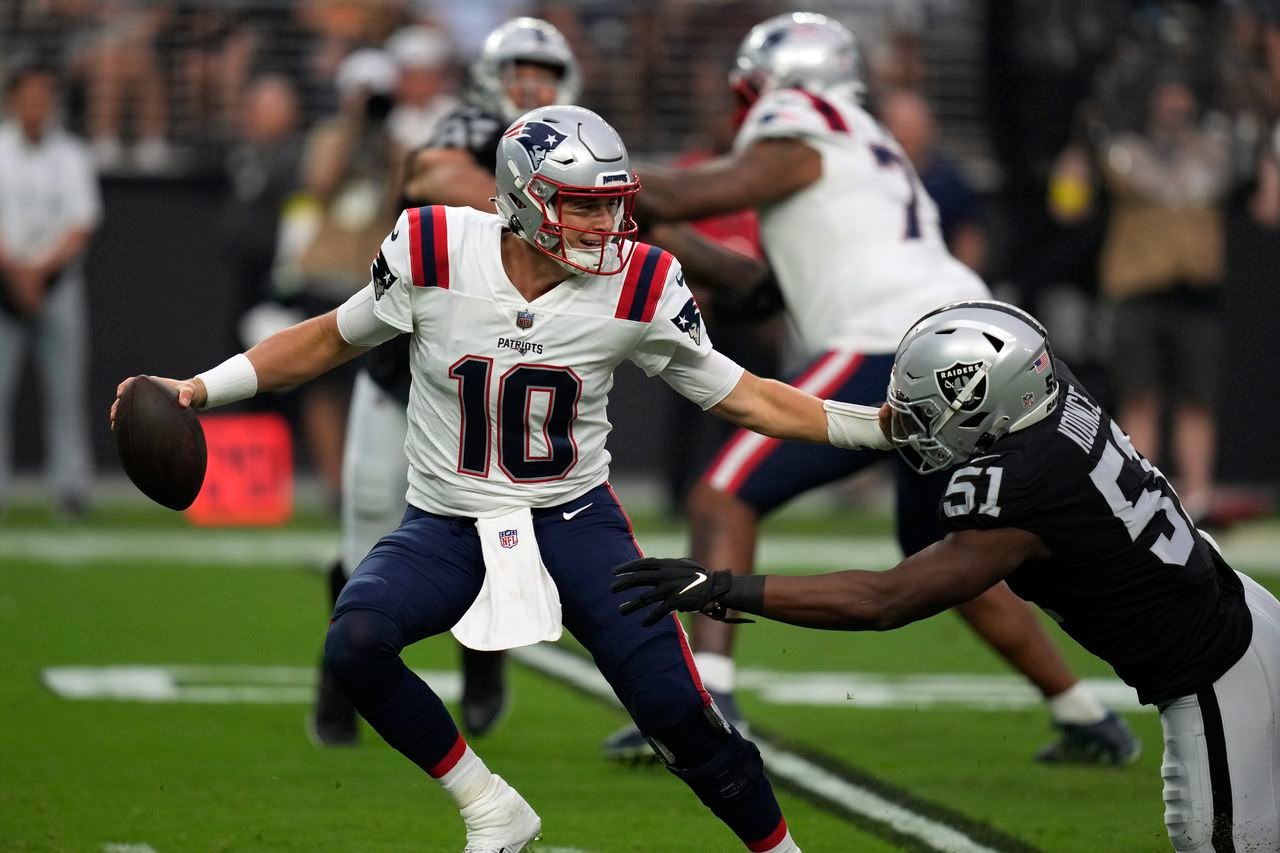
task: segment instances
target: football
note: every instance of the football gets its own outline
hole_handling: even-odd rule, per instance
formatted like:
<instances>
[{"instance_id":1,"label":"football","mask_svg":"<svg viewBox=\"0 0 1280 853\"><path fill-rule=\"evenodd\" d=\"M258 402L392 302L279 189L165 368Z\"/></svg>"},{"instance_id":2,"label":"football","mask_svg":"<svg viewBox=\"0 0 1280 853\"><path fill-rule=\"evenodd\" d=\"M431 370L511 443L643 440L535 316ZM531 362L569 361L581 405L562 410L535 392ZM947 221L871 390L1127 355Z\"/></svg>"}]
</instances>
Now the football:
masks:
<instances>
[{"instance_id":1,"label":"football","mask_svg":"<svg viewBox=\"0 0 1280 853\"><path fill-rule=\"evenodd\" d=\"M193 503L202 486L207 466L207 449L203 430L194 409L180 407L175 393L149 377L139 375L126 389L119 401L113 430L116 450L125 471L134 484L148 497L170 509L185 510Z\"/></svg>"}]
</instances>

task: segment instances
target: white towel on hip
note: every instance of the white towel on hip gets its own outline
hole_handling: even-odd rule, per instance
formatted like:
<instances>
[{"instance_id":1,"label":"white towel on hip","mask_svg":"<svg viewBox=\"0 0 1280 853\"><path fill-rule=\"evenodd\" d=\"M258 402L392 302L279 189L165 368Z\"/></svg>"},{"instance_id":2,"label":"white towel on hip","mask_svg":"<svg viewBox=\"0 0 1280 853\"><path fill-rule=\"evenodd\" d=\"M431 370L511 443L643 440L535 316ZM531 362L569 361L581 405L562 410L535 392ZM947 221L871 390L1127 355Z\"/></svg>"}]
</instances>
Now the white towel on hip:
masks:
<instances>
[{"instance_id":1,"label":"white towel on hip","mask_svg":"<svg viewBox=\"0 0 1280 853\"><path fill-rule=\"evenodd\" d=\"M559 639L562 632L562 612L558 591L540 556L530 509L524 508L498 517L476 519L476 526L480 539L485 569L483 584L477 597L469 609L452 629L453 634L464 646L481 651L503 650Z\"/></svg>"}]
</instances>

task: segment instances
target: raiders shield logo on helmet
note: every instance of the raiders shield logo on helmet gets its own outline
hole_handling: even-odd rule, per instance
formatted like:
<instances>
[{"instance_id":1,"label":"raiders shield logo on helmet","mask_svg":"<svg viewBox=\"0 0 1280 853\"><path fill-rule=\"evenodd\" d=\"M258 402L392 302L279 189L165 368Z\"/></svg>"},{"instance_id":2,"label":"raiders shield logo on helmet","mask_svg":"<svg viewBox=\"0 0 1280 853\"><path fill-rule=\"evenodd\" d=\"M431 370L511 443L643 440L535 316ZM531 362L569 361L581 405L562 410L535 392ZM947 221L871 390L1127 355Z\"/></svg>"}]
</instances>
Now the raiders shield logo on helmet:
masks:
<instances>
[{"instance_id":1,"label":"raiders shield logo on helmet","mask_svg":"<svg viewBox=\"0 0 1280 853\"><path fill-rule=\"evenodd\" d=\"M982 362L972 363L957 363L945 368L934 371L939 390L949 404L954 403L973 377L983 366ZM961 411L969 412L978 408L985 399L987 388L987 380L985 374L979 381L970 398L960 407Z\"/></svg>"},{"instance_id":2,"label":"raiders shield logo on helmet","mask_svg":"<svg viewBox=\"0 0 1280 853\"><path fill-rule=\"evenodd\" d=\"M534 171L538 169L551 151L568 137L548 124L542 122L530 121L510 130L505 135L514 137L526 151Z\"/></svg>"}]
</instances>

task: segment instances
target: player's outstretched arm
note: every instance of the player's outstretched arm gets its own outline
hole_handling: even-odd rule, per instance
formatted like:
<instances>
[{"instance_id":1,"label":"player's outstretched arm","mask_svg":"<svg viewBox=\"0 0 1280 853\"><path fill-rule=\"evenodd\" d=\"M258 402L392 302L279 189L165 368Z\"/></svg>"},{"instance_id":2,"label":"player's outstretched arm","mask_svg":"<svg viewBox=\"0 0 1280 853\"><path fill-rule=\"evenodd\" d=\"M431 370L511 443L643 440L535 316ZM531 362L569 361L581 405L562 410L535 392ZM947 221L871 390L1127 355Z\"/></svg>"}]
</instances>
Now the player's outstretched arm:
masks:
<instances>
[{"instance_id":1,"label":"player's outstretched arm","mask_svg":"<svg viewBox=\"0 0 1280 853\"><path fill-rule=\"evenodd\" d=\"M174 390L182 407L203 407L220 405L253 396L260 392L287 388L310 380L366 351L367 347L348 343L339 330L337 314L335 310L285 329L269 337L245 353L234 357L205 373L187 380L153 377L159 382ZM117 389L117 402L134 377L120 383ZM111 407L111 423L115 420L116 402Z\"/></svg>"},{"instance_id":2,"label":"player's outstretched arm","mask_svg":"<svg viewBox=\"0 0 1280 853\"><path fill-rule=\"evenodd\" d=\"M847 449L872 449L889 450L892 446L888 438L886 409L823 400L785 383L756 376L745 370L734 388L711 412L744 428L776 438L829 444Z\"/></svg>"},{"instance_id":3,"label":"player's outstretched arm","mask_svg":"<svg viewBox=\"0 0 1280 853\"><path fill-rule=\"evenodd\" d=\"M734 575L727 570L710 572L691 560L647 558L615 567L614 591L647 590L619 606L624 614L649 607L647 625L673 611L702 612L720 619L734 610L806 627L840 630L890 630L933 615L971 599L1000 582L1018 566L1030 559L1048 556L1048 550L1038 535L1016 528L951 532L946 538L908 558L887 572L850 571L814 576Z\"/></svg>"},{"instance_id":4,"label":"player's outstretched arm","mask_svg":"<svg viewBox=\"0 0 1280 853\"><path fill-rule=\"evenodd\" d=\"M638 170L643 189L637 196L637 219L646 223L692 220L752 208L779 201L817 181L822 175L822 157L813 147L798 139L760 139L738 152L709 160L687 169L644 167Z\"/></svg>"}]
</instances>

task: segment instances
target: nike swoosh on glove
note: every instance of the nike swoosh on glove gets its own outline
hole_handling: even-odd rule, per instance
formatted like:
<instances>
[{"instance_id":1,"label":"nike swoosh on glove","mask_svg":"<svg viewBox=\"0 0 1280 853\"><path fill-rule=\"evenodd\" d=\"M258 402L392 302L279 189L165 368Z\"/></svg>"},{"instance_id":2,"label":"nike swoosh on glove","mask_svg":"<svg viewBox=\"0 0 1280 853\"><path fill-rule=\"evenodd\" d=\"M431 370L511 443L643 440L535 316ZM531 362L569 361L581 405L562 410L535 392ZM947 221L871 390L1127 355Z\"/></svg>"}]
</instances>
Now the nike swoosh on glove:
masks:
<instances>
[{"instance_id":1,"label":"nike swoosh on glove","mask_svg":"<svg viewBox=\"0 0 1280 853\"><path fill-rule=\"evenodd\" d=\"M612 572L618 577L611 588L614 593L648 587L648 591L619 605L619 612L626 616L650 605L655 605L644 619L644 626L652 626L672 612L701 612L713 618L728 622L749 622L754 620L727 618L727 609L719 600L732 589L734 578L732 573L726 570L709 572L695 561L685 558L644 558L617 566Z\"/></svg>"}]
</instances>

